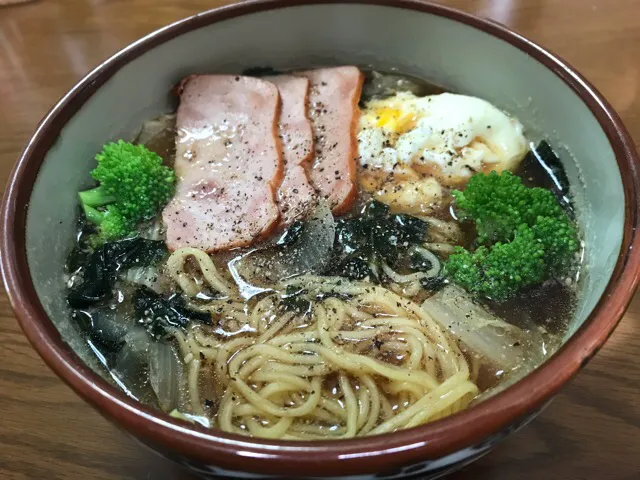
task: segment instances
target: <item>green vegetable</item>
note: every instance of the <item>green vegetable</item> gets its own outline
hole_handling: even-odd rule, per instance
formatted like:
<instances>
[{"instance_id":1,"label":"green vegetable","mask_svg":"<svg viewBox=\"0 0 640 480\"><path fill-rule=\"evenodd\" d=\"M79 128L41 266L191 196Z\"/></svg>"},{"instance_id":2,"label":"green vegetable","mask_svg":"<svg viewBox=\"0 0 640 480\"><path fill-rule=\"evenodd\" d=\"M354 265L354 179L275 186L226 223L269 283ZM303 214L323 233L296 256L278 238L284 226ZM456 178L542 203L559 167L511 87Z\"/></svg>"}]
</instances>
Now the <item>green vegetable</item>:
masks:
<instances>
[{"instance_id":1,"label":"green vegetable","mask_svg":"<svg viewBox=\"0 0 640 480\"><path fill-rule=\"evenodd\" d=\"M121 140L116 143L110 143L104 146L102 152L95 157L99 165L91 172L92 177L99 182L99 187L79 193L80 202L87 219L98 226L100 240L107 241L132 236L137 224L156 215L173 195L175 187L175 176L173 170L162 165L162 158L142 145L135 145Z\"/></svg>"},{"instance_id":2,"label":"green vegetable","mask_svg":"<svg viewBox=\"0 0 640 480\"><path fill-rule=\"evenodd\" d=\"M485 296L498 300L506 298L514 293L523 286L541 282L545 275L544 248L536 239L531 228L522 228L516 235L513 241L506 243L499 242L490 247L481 246L473 252L468 251L460 247L456 247L456 251L450 256L445 266L446 273L458 284L464 287L471 293L475 295Z\"/></svg>"},{"instance_id":3,"label":"green vegetable","mask_svg":"<svg viewBox=\"0 0 640 480\"><path fill-rule=\"evenodd\" d=\"M373 279L374 273L369 264L367 259L355 256L353 256L344 261L340 266L340 272L342 276L352 279L358 280L362 280L368 277Z\"/></svg>"},{"instance_id":4,"label":"green vegetable","mask_svg":"<svg viewBox=\"0 0 640 480\"><path fill-rule=\"evenodd\" d=\"M363 279L368 277L373 281L380 281L376 278L376 272L380 271L381 263L393 264L406 254L410 248L423 242L427 232L427 224L419 218L403 214L390 214L388 206L378 201L372 201L364 207L359 217L348 219L341 219L336 222L336 237L334 253L334 266L329 273L353 279Z\"/></svg>"},{"instance_id":5,"label":"green vegetable","mask_svg":"<svg viewBox=\"0 0 640 480\"><path fill-rule=\"evenodd\" d=\"M464 191L454 190L452 193L455 199L457 212L461 219L472 219L475 223L478 236L477 242L483 244L491 244L498 241L508 241L512 240L517 229L523 224L531 226L536 222L538 217L566 218L566 215L551 192L541 188L528 188L523 185L520 178L510 172L504 171L501 175L493 171L487 175L482 174L474 175L470 180L467 187Z\"/></svg>"},{"instance_id":6,"label":"green vegetable","mask_svg":"<svg viewBox=\"0 0 640 480\"><path fill-rule=\"evenodd\" d=\"M81 258L77 258L77 253L73 251L70 255L72 262L82 261L74 269L78 269L81 274L82 282L74 285L69 289L68 298L69 305L74 308L83 308L102 301L111 297L114 284L118 275L127 270L134 267L140 267L157 264L168 253L164 241L149 240L137 237L113 242L107 242Z\"/></svg>"},{"instance_id":7,"label":"green vegetable","mask_svg":"<svg viewBox=\"0 0 640 480\"><path fill-rule=\"evenodd\" d=\"M133 296L133 304L136 315L152 337L157 338L167 337L173 328L180 328L185 329L191 322L195 322L203 324L211 324L211 316L209 313L192 310L187 306L184 299L181 295L175 294L168 296L160 295L146 287L139 286Z\"/></svg>"},{"instance_id":8,"label":"green vegetable","mask_svg":"<svg viewBox=\"0 0 640 480\"><path fill-rule=\"evenodd\" d=\"M302 288L297 288L293 286L287 286L281 297L281 304L284 310L297 313L298 314L303 315L309 312L312 306L310 301L305 298L305 295L309 292Z\"/></svg>"},{"instance_id":9,"label":"green vegetable","mask_svg":"<svg viewBox=\"0 0 640 480\"><path fill-rule=\"evenodd\" d=\"M545 189L552 191L558 201L567 212L570 217L572 217L574 208L571 198L569 195L570 185L567 175L561 160L547 141L543 140L536 146L531 148L521 162L518 168L518 175L522 178L524 183L529 185L534 184Z\"/></svg>"},{"instance_id":10,"label":"green vegetable","mask_svg":"<svg viewBox=\"0 0 640 480\"><path fill-rule=\"evenodd\" d=\"M461 219L474 220L478 236L476 243L481 245L473 252L458 247L445 264L445 272L452 280L477 296L484 296L497 300L504 300L524 287L540 283L551 276L565 274L574 261L574 255L579 246L577 230L550 190L524 187L519 177L509 172L498 173L492 172L487 175L480 174L472 177L465 191L454 191L457 211Z\"/></svg>"},{"instance_id":11,"label":"green vegetable","mask_svg":"<svg viewBox=\"0 0 640 480\"><path fill-rule=\"evenodd\" d=\"M545 254L545 260L548 267L554 272L563 273L574 263L574 254L579 250L579 242L577 228L566 216L562 217L546 217L540 216L532 227L535 238L542 244Z\"/></svg>"},{"instance_id":12,"label":"green vegetable","mask_svg":"<svg viewBox=\"0 0 640 480\"><path fill-rule=\"evenodd\" d=\"M290 246L294 244L299 240L302 235L304 228L305 224L300 221L296 221L287 228L275 244L279 247L286 247Z\"/></svg>"}]
</instances>

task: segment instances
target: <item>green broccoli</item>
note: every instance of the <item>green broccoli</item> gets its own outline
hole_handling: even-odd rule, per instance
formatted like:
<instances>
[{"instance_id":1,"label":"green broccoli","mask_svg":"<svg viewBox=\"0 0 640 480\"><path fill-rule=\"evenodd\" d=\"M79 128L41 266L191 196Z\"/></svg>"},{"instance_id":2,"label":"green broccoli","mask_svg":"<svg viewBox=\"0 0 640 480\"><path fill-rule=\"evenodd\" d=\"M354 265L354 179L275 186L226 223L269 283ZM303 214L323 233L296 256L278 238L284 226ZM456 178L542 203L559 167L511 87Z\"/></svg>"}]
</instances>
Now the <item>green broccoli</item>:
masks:
<instances>
[{"instance_id":1,"label":"green broccoli","mask_svg":"<svg viewBox=\"0 0 640 480\"><path fill-rule=\"evenodd\" d=\"M100 183L96 188L78 193L86 219L98 226L100 239L104 241L113 240L132 235L137 224L154 216L169 200L173 195L175 186L175 175L172 169L163 166L161 157L141 145L135 145L121 140L116 143L110 143L104 146L102 152L95 157L99 165L91 172L92 177Z\"/></svg>"},{"instance_id":2,"label":"green broccoli","mask_svg":"<svg viewBox=\"0 0 640 480\"><path fill-rule=\"evenodd\" d=\"M512 239L517 229L524 224L531 226L541 217L566 218L565 214L558 202L550 191L542 188L528 188L523 185L520 178L508 171L499 174L493 171L487 175L473 175L464 191L454 190L452 193L456 201L457 213L461 219L469 219L475 222L478 236L477 242L483 244L489 244L499 241L508 241Z\"/></svg>"},{"instance_id":3,"label":"green broccoli","mask_svg":"<svg viewBox=\"0 0 640 480\"><path fill-rule=\"evenodd\" d=\"M522 286L541 282L544 278L545 273L544 248L536 239L531 228L521 228L512 241L507 243L498 242L491 247L481 246L473 252L468 251L461 247L456 247L455 251L449 258L445 267L447 275L474 295L485 296L498 300L507 298Z\"/></svg>"},{"instance_id":4,"label":"green broccoli","mask_svg":"<svg viewBox=\"0 0 640 480\"><path fill-rule=\"evenodd\" d=\"M460 218L474 221L478 235L476 243L481 245L474 251L468 251L460 247L450 256L445 265L445 272L452 280L478 296L484 296L497 300L502 300L514 294L523 287L540 283L550 276L565 274L574 261L574 254L579 249L578 231L550 191L540 188L529 188L523 185L519 177L505 171L501 174L493 172L487 175L480 174L473 176L464 192L454 191L457 212Z\"/></svg>"},{"instance_id":5,"label":"green broccoli","mask_svg":"<svg viewBox=\"0 0 640 480\"><path fill-rule=\"evenodd\" d=\"M535 237L542 244L545 254L545 261L547 265L552 272L560 274L566 271L574 262L574 256L579 248L579 242L577 229L575 225L565 216L551 217L539 216L535 224L531 227Z\"/></svg>"}]
</instances>

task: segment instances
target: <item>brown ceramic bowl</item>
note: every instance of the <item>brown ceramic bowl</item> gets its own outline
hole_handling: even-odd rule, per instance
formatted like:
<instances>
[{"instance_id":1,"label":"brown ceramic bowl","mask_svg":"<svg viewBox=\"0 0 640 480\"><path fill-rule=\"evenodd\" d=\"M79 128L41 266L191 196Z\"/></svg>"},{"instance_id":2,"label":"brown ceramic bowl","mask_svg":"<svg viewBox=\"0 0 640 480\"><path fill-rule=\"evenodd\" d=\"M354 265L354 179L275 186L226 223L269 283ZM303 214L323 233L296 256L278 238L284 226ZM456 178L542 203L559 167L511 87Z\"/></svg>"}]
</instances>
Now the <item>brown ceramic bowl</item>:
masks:
<instances>
[{"instance_id":1,"label":"brown ceramic bowl","mask_svg":"<svg viewBox=\"0 0 640 480\"><path fill-rule=\"evenodd\" d=\"M15 167L6 190L2 210L2 266L5 284L23 331L48 365L71 387L108 419L153 449L210 477L221 475L249 478L272 476L369 478L434 477L456 469L487 452L492 445L533 418L602 346L622 316L638 283L640 244L637 234L639 178L635 148L618 116L590 84L564 62L533 43L499 25L450 9L413 0L377 1L269 0L248 2L199 14L160 30L131 45L100 65L65 95L40 124ZM343 441L294 442L253 439L186 425L129 398L93 370L95 361L68 319L61 276L64 258L72 246L76 193L88 177L92 156L106 140L127 135L143 121L171 108L170 88L184 75L201 71L238 72L249 66L264 65L285 68L349 63L419 75L457 91L483 97L516 115L525 124L532 138L545 136L561 148L562 159L571 181L588 252L578 309L562 348L537 370L505 391L463 412L424 426L390 434Z\"/></svg>"}]
</instances>

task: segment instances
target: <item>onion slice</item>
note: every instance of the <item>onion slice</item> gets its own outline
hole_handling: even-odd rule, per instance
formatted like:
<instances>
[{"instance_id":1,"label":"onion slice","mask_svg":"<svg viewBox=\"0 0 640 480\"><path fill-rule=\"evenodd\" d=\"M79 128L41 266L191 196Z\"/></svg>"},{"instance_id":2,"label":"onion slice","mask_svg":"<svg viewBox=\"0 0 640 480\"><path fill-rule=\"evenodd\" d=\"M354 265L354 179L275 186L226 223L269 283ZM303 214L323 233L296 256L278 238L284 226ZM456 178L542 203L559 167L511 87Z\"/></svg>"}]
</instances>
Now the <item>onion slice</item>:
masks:
<instances>
[{"instance_id":1,"label":"onion slice","mask_svg":"<svg viewBox=\"0 0 640 480\"><path fill-rule=\"evenodd\" d=\"M269 291L269 287L289 278L307 273L319 274L326 270L331 260L335 237L335 224L333 216L326 201L321 200L317 205L311 217L305 222L301 232L296 240L291 244L284 246L273 245L266 248L253 250L229 262L228 266L243 298L247 299L259 293Z\"/></svg>"},{"instance_id":2,"label":"onion slice","mask_svg":"<svg viewBox=\"0 0 640 480\"><path fill-rule=\"evenodd\" d=\"M170 344L157 342L151 342L149 349L149 376L151 387L156 395L161 408L165 411L169 411L180 407L181 392L185 385L185 378L184 369L174 349Z\"/></svg>"},{"instance_id":3,"label":"onion slice","mask_svg":"<svg viewBox=\"0 0 640 480\"><path fill-rule=\"evenodd\" d=\"M511 371L527 365L538 365L543 359L542 349L538 347L543 344L542 336L536 329L524 330L497 317L472 299L467 292L454 285L448 285L423 303L422 308L469 351L487 360L495 367L505 372Z\"/></svg>"}]
</instances>

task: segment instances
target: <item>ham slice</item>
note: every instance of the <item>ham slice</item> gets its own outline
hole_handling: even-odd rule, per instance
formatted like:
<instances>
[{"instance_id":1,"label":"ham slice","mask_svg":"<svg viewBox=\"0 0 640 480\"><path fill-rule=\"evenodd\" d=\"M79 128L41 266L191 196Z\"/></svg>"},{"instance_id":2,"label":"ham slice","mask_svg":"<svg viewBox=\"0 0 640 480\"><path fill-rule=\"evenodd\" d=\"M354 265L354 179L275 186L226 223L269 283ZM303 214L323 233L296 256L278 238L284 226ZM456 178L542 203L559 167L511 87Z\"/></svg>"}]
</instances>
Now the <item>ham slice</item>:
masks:
<instances>
[{"instance_id":1,"label":"ham slice","mask_svg":"<svg viewBox=\"0 0 640 480\"><path fill-rule=\"evenodd\" d=\"M309 98L309 113L313 126L315 146L315 158L309 173L310 181L320 195L327 199L334 214L343 214L349 210L356 198L356 168L357 146L356 135L359 116L358 104L363 84L363 76L357 67L350 66L326 68L296 73L296 75L308 78L311 83Z\"/></svg>"},{"instance_id":2,"label":"ham slice","mask_svg":"<svg viewBox=\"0 0 640 480\"><path fill-rule=\"evenodd\" d=\"M277 134L280 103L278 90L273 83L251 77L224 75L197 75L185 78L179 88L180 100L176 123L177 134L175 170L178 180L175 196L164 210L163 217L167 230L167 245L172 250L184 247L194 247L210 252L245 246L267 235L279 224L279 212L275 195L282 179L283 170L280 145Z\"/></svg>"},{"instance_id":3,"label":"ham slice","mask_svg":"<svg viewBox=\"0 0 640 480\"><path fill-rule=\"evenodd\" d=\"M282 217L282 223L286 225L291 223L302 216L315 199L315 191L308 179L306 171L314 155L313 148L313 134L311 122L307 116L307 104L309 88L309 79L288 75L278 75L267 79L278 87L281 99L281 109L279 127L279 134L282 146L282 154L284 166L284 177L278 192L278 201Z\"/></svg>"}]
</instances>

